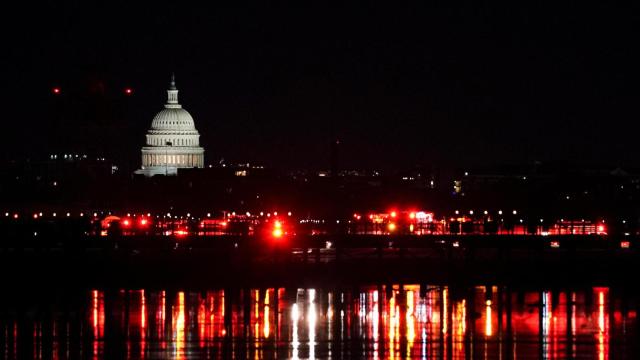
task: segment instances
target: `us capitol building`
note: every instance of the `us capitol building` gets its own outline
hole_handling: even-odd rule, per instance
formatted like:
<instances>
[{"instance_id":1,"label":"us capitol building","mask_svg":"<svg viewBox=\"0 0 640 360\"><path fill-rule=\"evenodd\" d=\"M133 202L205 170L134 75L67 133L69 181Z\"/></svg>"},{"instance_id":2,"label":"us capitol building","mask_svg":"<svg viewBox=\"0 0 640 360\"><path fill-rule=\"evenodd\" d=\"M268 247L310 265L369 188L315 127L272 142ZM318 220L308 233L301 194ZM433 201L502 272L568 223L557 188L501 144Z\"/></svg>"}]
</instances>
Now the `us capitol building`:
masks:
<instances>
[{"instance_id":1,"label":"us capitol building","mask_svg":"<svg viewBox=\"0 0 640 360\"><path fill-rule=\"evenodd\" d=\"M168 92L168 98L163 110L156 115L146 136L146 146L142 147L142 167L134 173L147 176L162 175L177 175L178 168L204 168L204 149L198 145L200 135L196 128L192 117L178 102L178 90L175 84L175 77L172 76Z\"/></svg>"}]
</instances>

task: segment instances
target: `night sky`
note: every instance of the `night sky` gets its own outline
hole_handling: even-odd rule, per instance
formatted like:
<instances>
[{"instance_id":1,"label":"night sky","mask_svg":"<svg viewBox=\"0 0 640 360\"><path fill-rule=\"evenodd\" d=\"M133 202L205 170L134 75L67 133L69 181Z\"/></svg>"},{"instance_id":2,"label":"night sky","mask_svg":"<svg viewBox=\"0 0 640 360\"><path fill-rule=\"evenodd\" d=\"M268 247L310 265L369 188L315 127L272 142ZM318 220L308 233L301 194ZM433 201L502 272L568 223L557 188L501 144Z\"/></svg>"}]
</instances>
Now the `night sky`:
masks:
<instances>
[{"instance_id":1,"label":"night sky","mask_svg":"<svg viewBox=\"0 0 640 360\"><path fill-rule=\"evenodd\" d=\"M272 3L268 5L204 8L182 2L140 4L105 2L100 5L51 1L44 5L34 3L4 10L2 63L3 134L2 159L42 156L55 151L102 154L132 167L139 166L139 151L154 114L162 109L171 72L175 71L182 105L193 115L205 150L206 163L217 163L222 157L230 162L254 162L286 168L328 168L330 141L340 139L340 160L343 167L397 169L418 165L451 168L554 161L611 166L640 167L638 100L639 96L638 12L610 4L503 4L454 7L446 1L444 6L398 6L394 1L381 8L368 5L291 7ZM54 97L52 87L59 86L63 93ZM131 97L123 94L126 87L134 89Z\"/></svg>"}]
</instances>

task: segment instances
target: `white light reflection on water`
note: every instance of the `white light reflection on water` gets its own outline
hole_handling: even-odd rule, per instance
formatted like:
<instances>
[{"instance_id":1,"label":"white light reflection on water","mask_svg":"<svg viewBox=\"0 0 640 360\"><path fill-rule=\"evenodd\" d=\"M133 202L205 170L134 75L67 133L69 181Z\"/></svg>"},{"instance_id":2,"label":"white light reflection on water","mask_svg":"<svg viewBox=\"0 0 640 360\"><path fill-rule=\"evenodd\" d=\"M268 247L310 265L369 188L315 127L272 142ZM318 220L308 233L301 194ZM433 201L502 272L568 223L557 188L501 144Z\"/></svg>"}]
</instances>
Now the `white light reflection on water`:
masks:
<instances>
[{"instance_id":1,"label":"white light reflection on water","mask_svg":"<svg viewBox=\"0 0 640 360\"><path fill-rule=\"evenodd\" d=\"M307 317L306 319L308 324L309 350L309 359L315 359L316 333L316 325L317 317L316 313L315 296L316 292L315 289L309 289L308 292L309 301L308 308Z\"/></svg>"},{"instance_id":2,"label":"white light reflection on water","mask_svg":"<svg viewBox=\"0 0 640 360\"><path fill-rule=\"evenodd\" d=\"M549 359L549 350L550 328L550 320L552 315L551 304L551 294L548 292L542 292L542 315L541 313L542 320L542 330L541 328L542 336L542 359Z\"/></svg>"},{"instance_id":3,"label":"white light reflection on water","mask_svg":"<svg viewBox=\"0 0 640 360\"><path fill-rule=\"evenodd\" d=\"M293 303L291 310L292 332L292 340L291 344L292 348L292 354L291 359L299 359L298 349L300 345L298 335L298 323L300 316L297 303Z\"/></svg>"}]
</instances>

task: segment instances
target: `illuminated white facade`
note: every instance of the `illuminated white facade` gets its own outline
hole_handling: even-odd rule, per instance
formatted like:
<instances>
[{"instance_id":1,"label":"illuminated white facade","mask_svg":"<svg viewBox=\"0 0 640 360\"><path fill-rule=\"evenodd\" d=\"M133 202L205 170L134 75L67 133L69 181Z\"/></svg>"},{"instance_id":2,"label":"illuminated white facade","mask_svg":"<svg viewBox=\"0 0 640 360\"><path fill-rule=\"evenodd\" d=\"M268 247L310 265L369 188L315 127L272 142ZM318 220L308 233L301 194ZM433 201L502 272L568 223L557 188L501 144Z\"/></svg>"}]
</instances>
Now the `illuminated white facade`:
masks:
<instances>
[{"instance_id":1,"label":"illuminated white facade","mask_svg":"<svg viewBox=\"0 0 640 360\"><path fill-rule=\"evenodd\" d=\"M175 80L172 75L170 86L168 90L168 99L164 109L155 116L146 137L146 145L142 149L142 167L134 173L147 176L162 175L177 175L177 168L204 168L204 149L198 145L200 135L195 127L194 121L190 114L178 103L178 91L175 84Z\"/></svg>"}]
</instances>

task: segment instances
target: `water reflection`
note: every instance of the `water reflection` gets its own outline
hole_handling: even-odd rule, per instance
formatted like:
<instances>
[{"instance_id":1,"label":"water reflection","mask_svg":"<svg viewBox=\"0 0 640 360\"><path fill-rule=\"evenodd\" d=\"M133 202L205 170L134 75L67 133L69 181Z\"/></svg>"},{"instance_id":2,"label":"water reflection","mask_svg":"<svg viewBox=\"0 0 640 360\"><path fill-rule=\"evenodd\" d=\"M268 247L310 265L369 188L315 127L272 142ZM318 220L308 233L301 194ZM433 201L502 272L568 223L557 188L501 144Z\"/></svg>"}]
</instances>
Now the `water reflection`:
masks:
<instances>
[{"instance_id":1,"label":"water reflection","mask_svg":"<svg viewBox=\"0 0 640 360\"><path fill-rule=\"evenodd\" d=\"M16 300L2 302L0 344L3 359L28 358L42 359L91 358L179 359L200 358L290 358L294 359L339 358L403 359L408 358L484 359L537 358L547 359L576 358L636 358L635 341L638 326L634 298L604 287L567 291L517 291L495 286L461 288L441 286L388 284L367 287L327 289L264 288L260 289L229 289L209 291L129 290L94 290L58 296L60 301L45 302L40 296L26 297L14 293Z\"/></svg>"}]
</instances>

